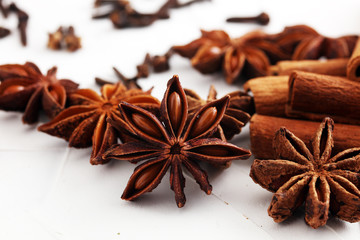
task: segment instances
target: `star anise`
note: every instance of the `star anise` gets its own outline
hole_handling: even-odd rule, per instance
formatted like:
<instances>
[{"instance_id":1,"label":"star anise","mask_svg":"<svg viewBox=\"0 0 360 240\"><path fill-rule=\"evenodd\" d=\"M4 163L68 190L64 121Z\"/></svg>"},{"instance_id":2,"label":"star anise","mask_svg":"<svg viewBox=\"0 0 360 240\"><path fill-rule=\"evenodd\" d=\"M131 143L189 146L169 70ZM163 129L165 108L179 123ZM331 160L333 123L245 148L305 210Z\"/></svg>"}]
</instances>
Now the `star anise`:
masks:
<instances>
[{"instance_id":1,"label":"star anise","mask_svg":"<svg viewBox=\"0 0 360 240\"><path fill-rule=\"evenodd\" d=\"M108 162L101 158L102 153L111 145L117 143L117 138L121 136L111 125L106 122L106 118L115 116L120 117L120 113L117 107L120 101L126 101L135 105L143 107L153 111L159 108L160 103L157 99L150 95L150 91L146 92L135 89L129 90L120 82L115 85L107 84L101 88L101 96L91 89L80 89L70 95L69 99L72 106L63 111L51 121L40 126L38 130L64 139L69 142L69 147L83 148L92 146L92 151L90 159L90 164L103 164Z\"/></svg>"},{"instance_id":2,"label":"star anise","mask_svg":"<svg viewBox=\"0 0 360 240\"><path fill-rule=\"evenodd\" d=\"M280 33L273 36L273 40L286 52L291 54L293 60L316 59L321 57L325 57L329 59L336 58L345 58L350 57L353 50L355 46L358 36L354 35L343 36L338 38L332 38L324 36L320 34L316 31L310 27L305 25L298 25L290 27L286 27L283 32Z\"/></svg>"},{"instance_id":3,"label":"star anise","mask_svg":"<svg viewBox=\"0 0 360 240\"><path fill-rule=\"evenodd\" d=\"M254 111L253 100L251 96L244 92L239 90L226 95L230 96L229 105L220 123L216 132L217 136L224 140L230 140L235 135L240 133L243 126L250 120L251 115ZM217 93L213 85L211 85L207 99L207 100L202 99L196 92L189 89L184 89L187 99L189 107L189 112L191 116L193 114L206 104L210 102L215 101Z\"/></svg>"},{"instance_id":4,"label":"star anise","mask_svg":"<svg viewBox=\"0 0 360 240\"><path fill-rule=\"evenodd\" d=\"M170 81L161 104L160 119L147 111L127 103L121 103L119 107L124 119L129 125L122 124L122 120L118 121L116 119L110 120L113 126L121 130L127 127L137 140L123 144L115 145L104 154L105 159L127 160L133 162L148 160L135 168L135 169L122 196L124 200L132 200L147 192L151 191L156 188L170 167L170 182L171 188L175 193L175 199L178 207L184 206L186 200L183 190L185 182L182 172L182 167L186 168L195 179L205 193L210 194L212 189L205 171L200 168L198 161L219 164L225 164L230 161L238 159L245 159L250 156L250 152L217 138L209 138L221 121L229 103L229 96L210 102L196 112L191 120L187 123L188 113L188 106L185 94L180 84L178 77L174 76Z\"/></svg>"},{"instance_id":5,"label":"star anise","mask_svg":"<svg viewBox=\"0 0 360 240\"><path fill-rule=\"evenodd\" d=\"M36 122L38 118L38 113L42 108L49 118L55 117L58 113L64 109L67 97L69 93L77 89L78 85L71 80L63 79L57 80L56 75L57 68L53 66L44 77L37 66L34 63L28 62L23 65L14 64L0 65L0 109L10 111L25 111L23 117L23 122L28 124Z\"/></svg>"},{"instance_id":6,"label":"star anise","mask_svg":"<svg viewBox=\"0 0 360 240\"><path fill-rule=\"evenodd\" d=\"M360 148L352 148L339 153L331 158L331 153L333 146L333 137L332 135L334 127L332 119L325 118L316 133L312 145L312 154L303 141L298 138L285 128L281 128L275 135L273 145L276 153L275 160L255 160L252 166L250 175L255 182L270 191L275 192L268 210L269 215L273 218L275 222L281 222L291 216L295 210L305 202L305 222L313 228L317 228L326 224L329 216L329 210L340 219L351 222L360 222Z\"/></svg>"},{"instance_id":7,"label":"star anise","mask_svg":"<svg viewBox=\"0 0 360 240\"><path fill-rule=\"evenodd\" d=\"M172 50L180 55L191 59L193 67L203 73L212 73L218 71L223 68L227 83L233 83L240 75L242 73L248 77L253 77L266 75L270 63L267 54L275 59L280 60L291 58L280 50L276 45L268 39L267 35L261 31L257 31L251 32L239 38L231 39L227 33L219 30L211 31L206 31L202 30L202 36L199 38L183 46L176 46L172 47Z\"/></svg>"}]
</instances>

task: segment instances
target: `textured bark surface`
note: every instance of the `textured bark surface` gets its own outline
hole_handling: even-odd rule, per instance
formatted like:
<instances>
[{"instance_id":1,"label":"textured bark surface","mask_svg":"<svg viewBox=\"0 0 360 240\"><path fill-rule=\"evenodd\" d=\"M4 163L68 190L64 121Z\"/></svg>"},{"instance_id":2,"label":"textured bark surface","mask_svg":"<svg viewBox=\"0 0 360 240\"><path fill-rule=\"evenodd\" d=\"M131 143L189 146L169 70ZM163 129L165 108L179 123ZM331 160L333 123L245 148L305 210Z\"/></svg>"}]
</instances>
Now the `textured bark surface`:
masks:
<instances>
[{"instance_id":1,"label":"textured bark surface","mask_svg":"<svg viewBox=\"0 0 360 240\"><path fill-rule=\"evenodd\" d=\"M289 81L289 95L286 110L286 115L292 117L321 121L323 118L328 116L332 118L337 122L353 124L360 124L360 115L358 114L360 111L360 83L349 80L345 78L298 71L294 71L290 76Z\"/></svg>"},{"instance_id":2,"label":"textured bark surface","mask_svg":"<svg viewBox=\"0 0 360 240\"><path fill-rule=\"evenodd\" d=\"M360 39L358 39L357 42L347 66L347 78L348 78L354 81L360 81Z\"/></svg>"},{"instance_id":3,"label":"textured bark surface","mask_svg":"<svg viewBox=\"0 0 360 240\"><path fill-rule=\"evenodd\" d=\"M311 60L289 61L280 61L275 65L270 67L270 75L276 75L280 76L285 75L290 75L293 71L298 70L308 72L338 76L346 76L347 66L349 59L345 58L341 58L337 59L333 59L322 61L324 60Z\"/></svg>"},{"instance_id":4,"label":"textured bark surface","mask_svg":"<svg viewBox=\"0 0 360 240\"><path fill-rule=\"evenodd\" d=\"M275 153L272 144L275 133L277 131L282 127L285 127L293 133L299 138L310 148L311 141L313 137L313 134L316 130L320 122L300 120L282 118L255 114L250 121L250 127L251 149L253 155L258 159L273 159ZM360 142L360 126L344 124L336 124L336 127L334 131L334 140L335 146L332 150L334 154L349 148L358 147Z\"/></svg>"},{"instance_id":5,"label":"textured bark surface","mask_svg":"<svg viewBox=\"0 0 360 240\"><path fill-rule=\"evenodd\" d=\"M287 101L288 89L288 76L271 76L267 77L261 77L253 79L248 81L244 86L245 91L251 91L253 94L255 106L256 113L264 115L277 116L281 117L285 116L285 106Z\"/></svg>"}]
</instances>

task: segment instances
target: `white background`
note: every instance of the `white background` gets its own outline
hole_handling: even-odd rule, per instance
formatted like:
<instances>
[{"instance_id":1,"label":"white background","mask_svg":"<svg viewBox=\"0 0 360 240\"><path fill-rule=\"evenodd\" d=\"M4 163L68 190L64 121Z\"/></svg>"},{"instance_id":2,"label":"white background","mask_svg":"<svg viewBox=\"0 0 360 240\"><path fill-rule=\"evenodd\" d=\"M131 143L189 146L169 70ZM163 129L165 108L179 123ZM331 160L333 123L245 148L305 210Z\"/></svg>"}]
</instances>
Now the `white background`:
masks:
<instances>
[{"instance_id":1,"label":"white background","mask_svg":"<svg viewBox=\"0 0 360 240\"><path fill-rule=\"evenodd\" d=\"M213 193L208 197L191 178L186 175L186 189L187 203L181 210L176 207L167 174L157 189L134 202L127 202L119 199L135 166L126 162L113 162L104 166L90 166L89 159L91 149L69 149L65 141L36 131L37 124L29 126L21 124L21 113L0 112L0 239L100 239L104 240L131 239L180 239L197 237L203 239L321 239L358 239L360 235L360 223L351 224L332 218L325 227L313 230L304 223L304 210L299 210L296 215L284 223L276 224L266 213L272 194L253 183L248 175L252 160L234 162L229 169L221 171L208 168L210 181L213 186ZM10 36L0 41L0 64L34 62L45 72L54 65L58 66L58 78L71 78L80 83L82 88L100 89L94 82L95 76L116 80L111 66L116 67L129 76L135 75L135 66L141 62L146 53L163 54L172 45L186 43L200 36L200 30L224 29L234 38L250 31L261 27L251 24L236 24L224 23L228 16L255 15L265 10L271 17L270 25L262 28L268 33L277 33L287 26L298 24L308 24L323 34L330 36L359 33L360 1L266 1L214 0L210 3L199 3L189 7L171 11L171 19L158 21L146 28L115 30L109 20L92 20L93 0L42 0L20 1L16 3L30 14L27 48L21 46L14 16L5 20L0 15L0 25L14 30ZM189 61L180 57L174 57L171 61L171 70L160 74L153 74L147 79L139 81L144 90L154 86L154 95L161 99L168 79L174 74L178 74L183 86L194 89L205 99L210 84L214 84L220 96L239 88L241 84L230 86L226 84L221 74L203 75L191 68ZM83 48L77 52L53 51L46 48L48 32L53 32L61 25L65 26L74 25L77 34L81 36ZM132 3L138 10L152 12L164 2L159 0L139 0ZM233 143L249 149L249 133L246 127Z\"/></svg>"}]
</instances>

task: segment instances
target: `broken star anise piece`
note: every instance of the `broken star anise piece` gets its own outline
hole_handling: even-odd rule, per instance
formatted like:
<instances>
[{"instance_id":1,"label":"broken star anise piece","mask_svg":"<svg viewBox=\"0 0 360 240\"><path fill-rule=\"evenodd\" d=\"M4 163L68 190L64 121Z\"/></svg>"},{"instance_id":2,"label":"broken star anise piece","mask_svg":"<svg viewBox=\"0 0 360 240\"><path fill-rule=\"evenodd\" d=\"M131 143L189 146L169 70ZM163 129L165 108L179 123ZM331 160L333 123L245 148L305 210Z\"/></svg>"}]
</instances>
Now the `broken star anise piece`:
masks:
<instances>
[{"instance_id":1,"label":"broken star anise piece","mask_svg":"<svg viewBox=\"0 0 360 240\"><path fill-rule=\"evenodd\" d=\"M135 169L122 196L124 200L132 200L147 192L151 191L156 188L170 167L170 185L175 194L175 199L178 207L184 206L186 200L183 189L185 185L185 179L182 172L182 167L186 168L200 186L205 193L210 194L212 189L205 171L200 168L198 161L204 161L209 163L222 164L234 160L247 158L251 155L249 151L216 138L209 138L221 121L229 103L229 96L210 102L196 112L191 120L187 123L188 113L188 106L185 94L180 84L178 77L174 76L170 81L161 104L160 119L149 112L127 103L121 103L119 107L124 119L129 125L119 124L115 121L110 121L114 127L119 128L129 127L129 131L139 140L112 146L104 155L105 159L127 160L133 162L148 160L135 168Z\"/></svg>"},{"instance_id":2,"label":"broken star anise piece","mask_svg":"<svg viewBox=\"0 0 360 240\"><path fill-rule=\"evenodd\" d=\"M305 222L313 228L317 228L325 225L328 219L330 210L332 214L343 220L350 222L360 222L360 148L354 148L343 151L332 157L331 153L333 146L333 120L329 118L325 118L316 133L312 145L312 154L303 141L298 138L285 128L281 128L275 135L273 145L276 155L274 160L255 160L252 166L250 175L255 182L270 191L275 192L268 210L269 215L273 218L275 222L281 222L291 216L295 210L305 202Z\"/></svg>"},{"instance_id":3,"label":"broken star anise piece","mask_svg":"<svg viewBox=\"0 0 360 240\"><path fill-rule=\"evenodd\" d=\"M23 122L28 124L35 123L38 118L38 113L42 108L49 118L55 117L58 113L64 109L68 94L77 89L79 85L70 80L64 79L57 80L56 75L57 68L53 66L44 77L37 66L34 63L28 62L23 65L15 64L0 65L0 109L8 111L25 111L23 117Z\"/></svg>"},{"instance_id":4,"label":"broken star anise piece","mask_svg":"<svg viewBox=\"0 0 360 240\"><path fill-rule=\"evenodd\" d=\"M240 133L243 126L250 120L251 115L254 111L253 101L252 97L245 93L239 90L228 94L226 94L230 96L229 105L220 123L216 132L217 136L224 140L229 140L235 135ZM189 107L189 111L190 115L194 114L198 110L206 104L210 102L215 101L217 93L213 85L211 85L207 99L207 100L202 99L196 92L189 89L184 89L187 99Z\"/></svg>"},{"instance_id":5,"label":"broken star anise piece","mask_svg":"<svg viewBox=\"0 0 360 240\"><path fill-rule=\"evenodd\" d=\"M83 148L92 146L92 151L90 159L90 164L102 164L107 163L101 157L102 153L113 144L117 143L118 133L111 125L106 122L107 118L116 116L120 118L120 113L118 110L118 104L122 101L126 101L132 104L154 111L159 108L160 103L157 99L150 95L150 91L146 92L136 89L129 90L120 82L115 85L107 84L101 88L101 96L91 89L80 89L73 93L69 98L70 102L72 106L63 111L51 121L45 124L41 125L38 129L43 132L62 138L69 142L69 147Z\"/></svg>"}]
</instances>

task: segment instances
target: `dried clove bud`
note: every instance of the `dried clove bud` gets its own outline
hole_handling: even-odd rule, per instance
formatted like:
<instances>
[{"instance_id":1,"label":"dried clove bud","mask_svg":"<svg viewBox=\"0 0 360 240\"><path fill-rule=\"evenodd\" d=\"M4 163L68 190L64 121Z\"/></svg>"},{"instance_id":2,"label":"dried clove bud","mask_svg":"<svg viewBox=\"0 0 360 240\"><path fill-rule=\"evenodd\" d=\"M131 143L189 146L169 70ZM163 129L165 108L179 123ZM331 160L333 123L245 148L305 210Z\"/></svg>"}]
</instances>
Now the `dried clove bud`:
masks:
<instances>
[{"instance_id":1,"label":"dried clove bud","mask_svg":"<svg viewBox=\"0 0 360 240\"><path fill-rule=\"evenodd\" d=\"M226 20L227 22L238 23L246 23L251 22L256 23L262 25L266 25L269 23L270 19L269 15L266 13L263 12L257 16L253 17L233 17L229 18Z\"/></svg>"},{"instance_id":2,"label":"dried clove bud","mask_svg":"<svg viewBox=\"0 0 360 240\"><path fill-rule=\"evenodd\" d=\"M121 73L117 68L113 67L113 69L115 73L118 78L118 82L119 81L123 84L129 89L142 89L137 83L137 81L139 77L137 76L136 76L132 78L128 78ZM95 81L98 85L102 86L106 84L114 84L113 82L105 80L101 78L96 77L95 80Z\"/></svg>"},{"instance_id":3,"label":"dried clove bud","mask_svg":"<svg viewBox=\"0 0 360 240\"><path fill-rule=\"evenodd\" d=\"M8 29L3 27L0 27L0 39L3 38L4 38L10 34L12 32Z\"/></svg>"},{"instance_id":4,"label":"dried clove bud","mask_svg":"<svg viewBox=\"0 0 360 240\"><path fill-rule=\"evenodd\" d=\"M7 18L8 14L8 8L4 7L3 2L2 4L2 0L0 0L0 10L4 18Z\"/></svg>"},{"instance_id":5,"label":"dried clove bud","mask_svg":"<svg viewBox=\"0 0 360 240\"><path fill-rule=\"evenodd\" d=\"M8 12L13 12L17 14L18 20L18 28L20 32L20 36L23 47L27 45L27 37L26 32L27 24L29 17L29 15L25 12L23 10L19 9L15 3L11 3L8 8Z\"/></svg>"},{"instance_id":6,"label":"dried clove bud","mask_svg":"<svg viewBox=\"0 0 360 240\"><path fill-rule=\"evenodd\" d=\"M96 8L106 5L111 5L112 9L108 12L96 15L93 16L93 19L98 19L109 18L112 22L115 28L141 27L149 26L154 22L159 19L167 19L170 17L169 13L169 9L174 8L179 8L187 6L197 2L208 1L211 0L192 0L185 3L179 3L178 0L168 0L161 6L159 10L154 13L148 14L140 13L133 9L129 2L130 1L122 0L113 1L109 0L96 0L94 4Z\"/></svg>"},{"instance_id":7,"label":"dried clove bud","mask_svg":"<svg viewBox=\"0 0 360 240\"><path fill-rule=\"evenodd\" d=\"M137 84L137 80L141 78L146 78L149 76L150 72L150 67L152 67L153 71L156 72L162 72L166 71L170 68L169 64L169 60L173 53L172 49L170 49L167 53L163 55L159 55L151 56L148 54L146 54L144 61L136 67L137 69L137 73L134 77L130 78L124 76L118 69L114 68L113 68L119 80L120 81L130 89L141 89L141 87ZM101 86L112 82L105 80L101 78L96 77L95 82Z\"/></svg>"}]
</instances>

